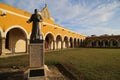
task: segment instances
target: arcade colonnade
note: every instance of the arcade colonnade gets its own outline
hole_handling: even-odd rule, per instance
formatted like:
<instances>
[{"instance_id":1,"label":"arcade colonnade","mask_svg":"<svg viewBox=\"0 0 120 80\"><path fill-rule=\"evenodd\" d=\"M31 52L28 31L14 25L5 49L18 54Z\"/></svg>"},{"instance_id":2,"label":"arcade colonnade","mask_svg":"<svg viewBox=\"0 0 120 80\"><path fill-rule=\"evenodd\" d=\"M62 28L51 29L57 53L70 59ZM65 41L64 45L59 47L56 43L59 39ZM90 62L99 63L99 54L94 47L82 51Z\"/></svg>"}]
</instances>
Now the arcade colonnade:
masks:
<instances>
[{"instance_id":1,"label":"arcade colonnade","mask_svg":"<svg viewBox=\"0 0 120 80\"><path fill-rule=\"evenodd\" d=\"M120 36L118 35L114 36L104 36L94 37L90 37L86 38L85 42L85 46L88 47L120 47Z\"/></svg>"},{"instance_id":2,"label":"arcade colonnade","mask_svg":"<svg viewBox=\"0 0 120 80\"><path fill-rule=\"evenodd\" d=\"M28 52L28 48L29 40L30 35L27 34L24 28L23 28L19 26L14 26L10 27L8 30L7 29L4 33L1 28L0 30L0 52L1 50L0 54L2 55L12 53L21 53ZM49 32L44 35L46 36L43 36L45 50L55 50L60 49L73 48L77 48L81 46L82 40L83 39L69 36L64 35L66 36L63 36L59 34L56 35L51 32Z\"/></svg>"}]
</instances>

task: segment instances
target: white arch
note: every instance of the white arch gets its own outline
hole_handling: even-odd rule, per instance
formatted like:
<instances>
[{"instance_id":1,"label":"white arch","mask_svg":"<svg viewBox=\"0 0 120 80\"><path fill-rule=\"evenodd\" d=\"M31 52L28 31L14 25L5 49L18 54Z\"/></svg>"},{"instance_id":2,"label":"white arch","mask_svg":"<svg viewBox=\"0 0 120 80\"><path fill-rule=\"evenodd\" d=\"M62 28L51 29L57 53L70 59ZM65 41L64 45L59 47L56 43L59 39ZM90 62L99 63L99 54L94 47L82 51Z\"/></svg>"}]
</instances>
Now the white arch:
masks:
<instances>
[{"instance_id":1,"label":"white arch","mask_svg":"<svg viewBox=\"0 0 120 80\"><path fill-rule=\"evenodd\" d=\"M43 40L45 40L45 37L43 32L41 32L43 37Z\"/></svg>"},{"instance_id":2,"label":"white arch","mask_svg":"<svg viewBox=\"0 0 120 80\"><path fill-rule=\"evenodd\" d=\"M31 31L28 35L28 39L30 39Z\"/></svg>"},{"instance_id":3,"label":"white arch","mask_svg":"<svg viewBox=\"0 0 120 80\"><path fill-rule=\"evenodd\" d=\"M1 37L4 37L2 28L0 26Z\"/></svg>"},{"instance_id":4,"label":"white arch","mask_svg":"<svg viewBox=\"0 0 120 80\"><path fill-rule=\"evenodd\" d=\"M64 35L63 38L67 37L68 39L68 41L70 37L68 35Z\"/></svg>"},{"instance_id":5,"label":"white arch","mask_svg":"<svg viewBox=\"0 0 120 80\"><path fill-rule=\"evenodd\" d=\"M7 34L11 29L18 28L19 28L25 32L27 39L29 39L29 36L26 30L22 27L18 25L14 25L10 27L5 31L5 39Z\"/></svg>"},{"instance_id":6,"label":"white arch","mask_svg":"<svg viewBox=\"0 0 120 80\"><path fill-rule=\"evenodd\" d=\"M48 34L52 34L55 41L55 35L51 32L47 32L43 38L44 38L45 41L45 39Z\"/></svg>"},{"instance_id":7,"label":"white arch","mask_svg":"<svg viewBox=\"0 0 120 80\"><path fill-rule=\"evenodd\" d=\"M55 39L56 39L58 35L61 35L59 36L63 39L61 40L64 41L64 37L60 34L59 33L57 34L56 35Z\"/></svg>"},{"instance_id":8,"label":"white arch","mask_svg":"<svg viewBox=\"0 0 120 80\"><path fill-rule=\"evenodd\" d=\"M70 42L70 38L73 40L71 41L74 41L74 37L70 36L72 37L70 37L69 36L69 40Z\"/></svg>"},{"instance_id":9,"label":"white arch","mask_svg":"<svg viewBox=\"0 0 120 80\"><path fill-rule=\"evenodd\" d=\"M76 36L73 36L73 40L74 38L78 39L77 38Z\"/></svg>"},{"instance_id":10,"label":"white arch","mask_svg":"<svg viewBox=\"0 0 120 80\"><path fill-rule=\"evenodd\" d=\"M81 39L77 38L77 41Z\"/></svg>"},{"instance_id":11,"label":"white arch","mask_svg":"<svg viewBox=\"0 0 120 80\"><path fill-rule=\"evenodd\" d=\"M63 39L63 42L66 36L69 42L69 38L66 34Z\"/></svg>"},{"instance_id":12,"label":"white arch","mask_svg":"<svg viewBox=\"0 0 120 80\"><path fill-rule=\"evenodd\" d=\"M57 34L56 37L56 48L58 49L62 49L63 45L61 44L63 44L62 40L63 42L63 36L62 38L61 34ZM58 35L59 36L61 37L61 40L57 40Z\"/></svg>"}]
</instances>

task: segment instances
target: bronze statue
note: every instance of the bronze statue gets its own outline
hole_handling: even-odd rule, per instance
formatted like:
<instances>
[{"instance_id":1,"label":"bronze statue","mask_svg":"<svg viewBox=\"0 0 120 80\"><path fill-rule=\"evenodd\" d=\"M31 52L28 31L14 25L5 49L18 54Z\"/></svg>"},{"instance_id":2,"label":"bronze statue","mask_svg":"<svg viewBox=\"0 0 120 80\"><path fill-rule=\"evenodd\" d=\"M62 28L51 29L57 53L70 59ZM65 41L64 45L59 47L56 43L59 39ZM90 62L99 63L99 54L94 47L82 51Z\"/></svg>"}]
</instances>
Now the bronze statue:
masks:
<instances>
[{"instance_id":1,"label":"bronze statue","mask_svg":"<svg viewBox=\"0 0 120 80\"><path fill-rule=\"evenodd\" d=\"M32 27L32 32L30 38L30 43L35 42L37 41L37 43L40 39L41 34L40 29L39 22L43 22L41 21L43 20L41 15L39 13L38 15L38 10L36 8L34 11L34 14L32 14L31 18L26 22L29 23L33 22Z\"/></svg>"}]
</instances>

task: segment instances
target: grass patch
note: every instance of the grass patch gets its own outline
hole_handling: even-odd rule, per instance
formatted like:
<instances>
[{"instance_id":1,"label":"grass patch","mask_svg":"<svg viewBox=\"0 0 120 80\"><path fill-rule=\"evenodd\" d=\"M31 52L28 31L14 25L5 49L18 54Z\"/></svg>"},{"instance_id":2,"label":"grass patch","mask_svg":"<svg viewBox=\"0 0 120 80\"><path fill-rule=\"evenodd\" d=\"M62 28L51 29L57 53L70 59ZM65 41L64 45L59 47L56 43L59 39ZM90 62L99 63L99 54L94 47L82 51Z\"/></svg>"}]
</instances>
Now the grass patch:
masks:
<instances>
[{"instance_id":1,"label":"grass patch","mask_svg":"<svg viewBox=\"0 0 120 80\"><path fill-rule=\"evenodd\" d=\"M46 52L45 55L45 64L50 65L55 65L61 63L65 68L68 71L76 77L76 79L81 80L120 80L120 49L116 49L110 48L112 49L106 48L81 48L77 49L72 49L56 51ZM27 55L23 55L23 56L12 57L6 58L0 58L0 68L10 67L14 65L17 66L28 66L28 57Z\"/></svg>"},{"instance_id":2,"label":"grass patch","mask_svg":"<svg viewBox=\"0 0 120 80\"><path fill-rule=\"evenodd\" d=\"M4 58L0 58L0 68L11 68L13 66L20 66L24 67L28 66L29 62L28 64L28 55L22 55L20 56L16 56Z\"/></svg>"},{"instance_id":3,"label":"grass patch","mask_svg":"<svg viewBox=\"0 0 120 80\"><path fill-rule=\"evenodd\" d=\"M73 49L58 51L58 53L56 52L47 52L46 55L46 64L49 61L50 62L52 58L52 61L55 61L59 63L62 63L70 65L72 68L73 69L69 69L69 67L65 65L64 66L70 70L73 74L77 75L77 72L74 70L78 70L82 76L82 79L83 80L120 80L120 75L119 77L120 73L120 49L111 49L105 48L107 49L91 48L82 48L78 49ZM81 77L78 75L77 77L80 79L81 79Z\"/></svg>"}]
</instances>

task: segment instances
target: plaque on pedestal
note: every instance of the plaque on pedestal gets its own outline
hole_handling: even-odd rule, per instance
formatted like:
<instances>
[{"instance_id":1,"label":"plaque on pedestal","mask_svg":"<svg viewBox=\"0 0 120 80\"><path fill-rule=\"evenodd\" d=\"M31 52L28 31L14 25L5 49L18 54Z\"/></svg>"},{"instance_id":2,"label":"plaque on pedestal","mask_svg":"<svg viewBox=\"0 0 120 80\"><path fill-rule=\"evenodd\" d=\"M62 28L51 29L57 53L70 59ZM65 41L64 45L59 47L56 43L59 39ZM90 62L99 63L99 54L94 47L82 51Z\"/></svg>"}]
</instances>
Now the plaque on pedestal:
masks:
<instances>
[{"instance_id":1,"label":"plaque on pedestal","mask_svg":"<svg viewBox=\"0 0 120 80\"><path fill-rule=\"evenodd\" d=\"M45 80L45 73L44 69L32 69L29 71L29 75L28 79L31 80Z\"/></svg>"}]
</instances>

